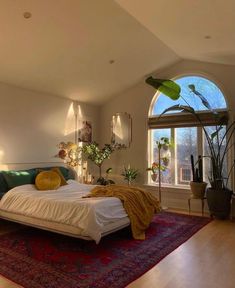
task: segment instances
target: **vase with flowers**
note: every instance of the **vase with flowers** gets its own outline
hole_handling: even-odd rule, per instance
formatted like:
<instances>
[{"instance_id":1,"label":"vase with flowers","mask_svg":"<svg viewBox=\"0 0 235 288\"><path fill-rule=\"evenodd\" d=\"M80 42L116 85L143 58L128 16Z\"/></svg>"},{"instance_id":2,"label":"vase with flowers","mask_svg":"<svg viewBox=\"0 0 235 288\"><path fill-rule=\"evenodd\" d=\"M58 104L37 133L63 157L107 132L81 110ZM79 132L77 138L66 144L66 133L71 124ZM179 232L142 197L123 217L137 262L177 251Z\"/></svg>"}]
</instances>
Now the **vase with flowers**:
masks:
<instances>
[{"instance_id":1,"label":"vase with flowers","mask_svg":"<svg viewBox=\"0 0 235 288\"><path fill-rule=\"evenodd\" d=\"M81 164L81 159L82 161L81 154L81 148L76 144L72 142L66 142L68 143L62 142L60 142L58 146L59 151L58 152L56 156L57 157L61 158L66 164L72 167L75 167Z\"/></svg>"},{"instance_id":2,"label":"vase with flowers","mask_svg":"<svg viewBox=\"0 0 235 288\"><path fill-rule=\"evenodd\" d=\"M128 167L125 167L124 165L124 170L123 170L121 175L124 176L124 180L126 180L128 184L129 187L131 185L133 180L135 180L138 175L138 170L134 168L131 167L129 163Z\"/></svg>"}]
</instances>

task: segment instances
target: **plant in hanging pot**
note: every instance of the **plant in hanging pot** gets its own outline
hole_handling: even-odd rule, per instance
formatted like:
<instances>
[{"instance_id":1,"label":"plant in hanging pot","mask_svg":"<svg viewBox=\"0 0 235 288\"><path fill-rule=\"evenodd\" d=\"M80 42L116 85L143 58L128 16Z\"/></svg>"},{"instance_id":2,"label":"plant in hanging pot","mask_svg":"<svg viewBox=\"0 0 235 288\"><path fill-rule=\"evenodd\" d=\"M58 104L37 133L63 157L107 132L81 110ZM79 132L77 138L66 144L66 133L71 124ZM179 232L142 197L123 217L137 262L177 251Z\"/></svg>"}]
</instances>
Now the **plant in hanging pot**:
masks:
<instances>
[{"instance_id":1,"label":"plant in hanging pot","mask_svg":"<svg viewBox=\"0 0 235 288\"><path fill-rule=\"evenodd\" d=\"M202 158L199 154L198 159L198 160L194 165L194 157L195 156L191 155L191 168L193 177L193 181L190 181L190 186L192 194L194 198L202 199L204 198L206 189L207 183L203 181L203 165Z\"/></svg>"},{"instance_id":2,"label":"plant in hanging pot","mask_svg":"<svg viewBox=\"0 0 235 288\"><path fill-rule=\"evenodd\" d=\"M201 93L196 90L195 85L192 84L188 86L194 97L199 97L199 98L206 109L209 113L215 124L215 129L212 131L205 125L199 114L188 103L181 94L181 87L175 82L171 80L160 79L156 79L150 76L146 79L146 83L152 86L173 100L177 100L180 96L186 103L186 105L177 104L165 109L159 117L163 114L176 111L192 114L194 118L198 121L199 126L202 127L207 144L208 155L202 156L208 158L210 169L208 177L211 187L207 189L207 200L211 216L214 216L221 219L224 219L228 217L230 213L230 206L232 192L229 188L229 180L234 168L234 161L227 170L227 160L229 152L234 148L234 143L235 121L233 121L225 127L226 119L213 109L208 101Z\"/></svg>"},{"instance_id":3,"label":"plant in hanging pot","mask_svg":"<svg viewBox=\"0 0 235 288\"><path fill-rule=\"evenodd\" d=\"M151 171L151 177L154 182L158 181L158 176L160 172L163 172L167 170L169 163L170 160L168 156L168 152L172 144L169 139L170 138L165 137L161 137L158 141L155 142L158 153L158 158L157 162L153 162L151 167L150 167L145 170L150 171ZM164 152L162 156L162 151L164 151Z\"/></svg>"},{"instance_id":4,"label":"plant in hanging pot","mask_svg":"<svg viewBox=\"0 0 235 288\"><path fill-rule=\"evenodd\" d=\"M151 177L153 181L154 182L158 182L158 186L159 198L160 204L161 202L161 188L162 176L162 172L166 171L168 168L169 162L170 160L168 156L169 156L168 153L171 146L172 148L172 144L170 141L168 137L161 137L160 139L155 142L156 143L157 153L157 162L154 162L152 163L152 167L148 168L147 167L147 171L152 171Z\"/></svg>"},{"instance_id":5,"label":"plant in hanging pot","mask_svg":"<svg viewBox=\"0 0 235 288\"><path fill-rule=\"evenodd\" d=\"M158 172L159 168L158 163L154 162L153 162L151 167L149 167L145 170L148 171L152 172L151 173L151 178L153 182L156 182L158 178Z\"/></svg>"}]
</instances>

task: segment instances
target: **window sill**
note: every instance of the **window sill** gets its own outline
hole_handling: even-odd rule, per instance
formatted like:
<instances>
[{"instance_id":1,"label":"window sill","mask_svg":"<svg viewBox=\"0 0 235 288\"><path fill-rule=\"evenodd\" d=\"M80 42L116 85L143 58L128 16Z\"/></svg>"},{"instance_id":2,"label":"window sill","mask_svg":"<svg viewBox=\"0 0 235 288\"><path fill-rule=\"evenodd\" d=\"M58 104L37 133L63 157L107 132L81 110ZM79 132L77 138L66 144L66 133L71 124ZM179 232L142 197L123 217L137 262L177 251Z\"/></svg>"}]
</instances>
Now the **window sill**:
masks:
<instances>
[{"instance_id":1,"label":"window sill","mask_svg":"<svg viewBox=\"0 0 235 288\"><path fill-rule=\"evenodd\" d=\"M186 187L182 185L163 185L165 186L161 186L162 191L177 192L181 191L187 193L191 192L190 191L190 187ZM156 184L148 183L150 184L146 184L142 185L145 186L145 187L150 189L153 188L158 188L158 185Z\"/></svg>"}]
</instances>

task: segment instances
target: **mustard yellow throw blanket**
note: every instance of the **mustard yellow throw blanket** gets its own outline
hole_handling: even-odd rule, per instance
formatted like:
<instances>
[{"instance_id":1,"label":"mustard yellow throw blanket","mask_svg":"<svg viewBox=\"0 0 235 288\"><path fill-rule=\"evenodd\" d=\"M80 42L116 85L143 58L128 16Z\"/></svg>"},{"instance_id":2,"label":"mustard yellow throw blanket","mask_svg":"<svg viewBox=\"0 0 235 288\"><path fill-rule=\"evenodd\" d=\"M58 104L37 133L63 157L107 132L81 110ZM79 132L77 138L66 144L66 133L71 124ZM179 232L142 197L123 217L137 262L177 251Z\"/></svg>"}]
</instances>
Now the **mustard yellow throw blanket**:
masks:
<instances>
[{"instance_id":1,"label":"mustard yellow throw blanket","mask_svg":"<svg viewBox=\"0 0 235 288\"><path fill-rule=\"evenodd\" d=\"M88 197L117 197L122 201L124 208L130 219L131 225L132 234L135 239L145 240L145 231L148 227L153 217L154 213L158 212L160 211L160 207L158 199L149 192L147 192L139 188L135 187L130 187L118 185L111 185L109 186L97 186L93 189L91 191Z\"/></svg>"}]
</instances>

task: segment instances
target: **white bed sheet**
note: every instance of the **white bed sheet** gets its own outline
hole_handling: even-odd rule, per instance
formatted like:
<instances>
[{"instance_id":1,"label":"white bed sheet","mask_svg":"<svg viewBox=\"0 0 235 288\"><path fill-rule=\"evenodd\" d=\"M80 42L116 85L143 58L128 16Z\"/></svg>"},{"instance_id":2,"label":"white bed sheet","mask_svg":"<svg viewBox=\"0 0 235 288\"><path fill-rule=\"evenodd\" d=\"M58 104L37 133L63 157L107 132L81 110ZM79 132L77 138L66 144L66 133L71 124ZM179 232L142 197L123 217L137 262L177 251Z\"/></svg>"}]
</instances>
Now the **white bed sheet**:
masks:
<instances>
[{"instance_id":1,"label":"white bed sheet","mask_svg":"<svg viewBox=\"0 0 235 288\"><path fill-rule=\"evenodd\" d=\"M100 241L103 228L111 223L127 217L127 215L120 200L114 197L86 198L81 198L86 195L87 195L94 186L90 185L81 184L73 180L68 180L68 185L62 186L56 190L38 191L33 184L24 185L13 188L4 195L0 202L0 217L1 215L1 211L11 212L17 214L44 220L56 223L60 223L81 229L83 233L94 239L97 243Z\"/></svg>"}]
</instances>

